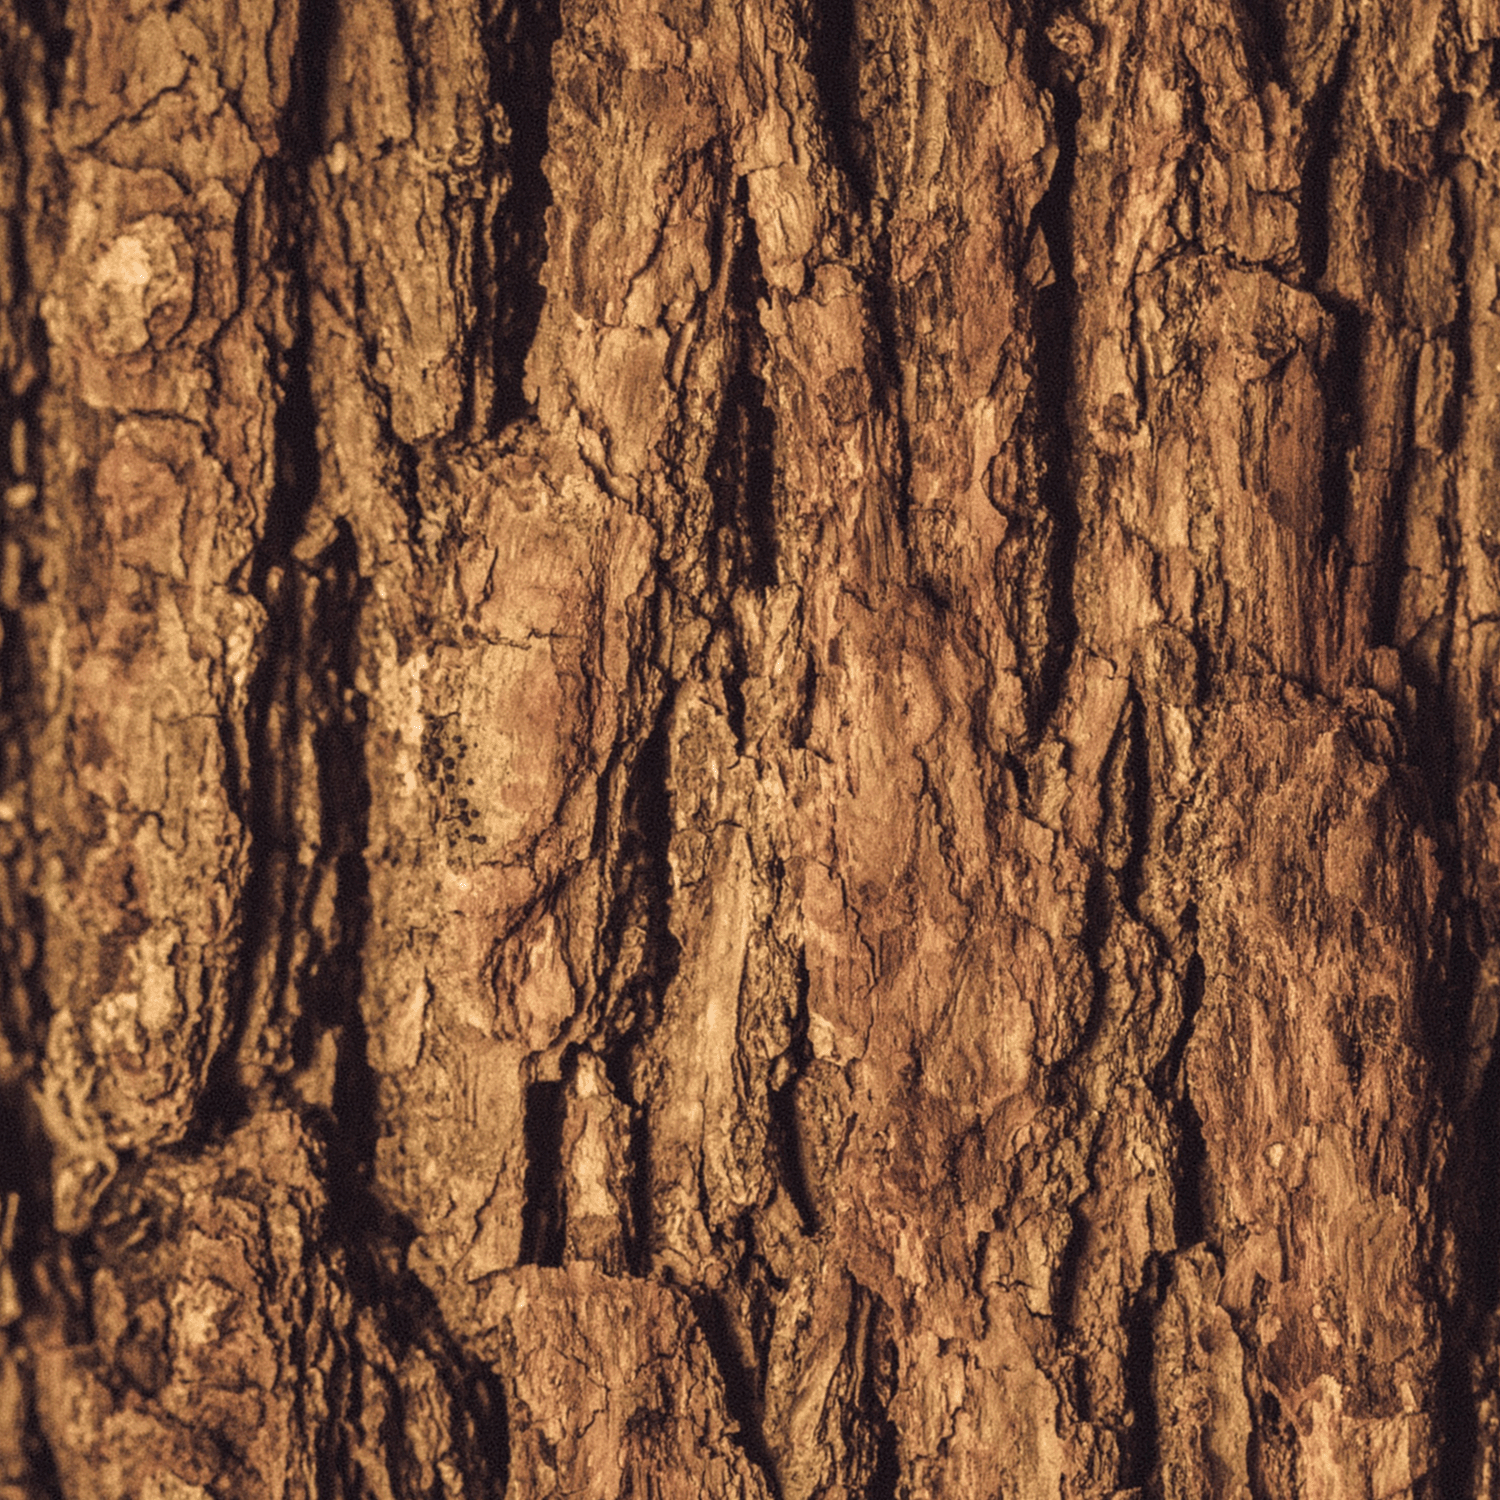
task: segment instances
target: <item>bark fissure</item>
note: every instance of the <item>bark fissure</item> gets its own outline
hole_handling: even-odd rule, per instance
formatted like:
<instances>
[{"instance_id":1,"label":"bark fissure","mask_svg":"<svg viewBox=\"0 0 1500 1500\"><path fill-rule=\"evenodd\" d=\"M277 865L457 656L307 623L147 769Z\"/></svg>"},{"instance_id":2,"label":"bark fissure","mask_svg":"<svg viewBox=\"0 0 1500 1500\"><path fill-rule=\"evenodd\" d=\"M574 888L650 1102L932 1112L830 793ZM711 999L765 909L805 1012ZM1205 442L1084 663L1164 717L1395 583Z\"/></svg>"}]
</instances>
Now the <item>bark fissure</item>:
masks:
<instances>
[{"instance_id":1,"label":"bark fissure","mask_svg":"<svg viewBox=\"0 0 1500 1500\"><path fill-rule=\"evenodd\" d=\"M73 33L67 23L67 8L65 0L15 0L15 9L22 22L42 44L42 68L49 112L56 110L61 92L64 70L73 46ZM20 155L25 160L24 150Z\"/></svg>"},{"instance_id":2,"label":"bark fissure","mask_svg":"<svg viewBox=\"0 0 1500 1500\"><path fill-rule=\"evenodd\" d=\"M1319 538L1319 556L1325 556L1346 537L1351 517L1351 460L1360 446L1361 388L1367 334L1360 311L1327 294L1321 300L1333 319L1332 346L1324 367L1324 398L1323 471L1320 489L1322 499Z\"/></svg>"},{"instance_id":3,"label":"bark fissure","mask_svg":"<svg viewBox=\"0 0 1500 1500\"><path fill-rule=\"evenodd\" d=\"M239 810L249 843L233 1015L205 1089L201 1124L208 1129L229 1125L246 1109L245 1091L267 1059L246 1059L245 1048L259 1049L260 1037L248 1033L282 1022L298 935L304 886L298 869L296 809L303 729L304 574L293 553L319 492L321 463L317 445L318 409L312 386L313 333L308 249L314 225L306 209L310 174L323 145L323 117L327 93L327 47L337 0L315 0L302 8L291 67L299 85L285 123L284 150L264 168L273 184L265 196L278 208L277 245L292 335L287 347L276 351L280 390L272 421L273 482L245 582L264 612L260 654L247 694L244 732L246 765L228 760L236 781L232 800ZM226 725L220 739L232 747L236 734Z\"/></svg>"},{"instance_id":4,"label":"bark fissure","mask_svg":"<svg viewBox=\"0 0 1500 1500\"><path fill-rule=\"evenodd\" d=\"M1210 1243L1207 1204L1207 1157L1202 1121L1189 1089L1185 1067L1185 1054L1203 1004L1206 980L1204 963L1196 947L1196 913L1191 928L1193 947L1182 978L1182 1020L1161 1070L1165 1085L1177 1095L1172 1115L1177 1137L1177 1172L1173 1202L1174 1236L1179 1248Z\"/></svg>"},{"instance_id":5,"label":"bark fissure","mask_svg":"<svg viewBox=\"0 0 1500 1500\"><path fill-rule=\"evenodd\" d=\"M807 0L803 28L807 41L809 70L816 84L825 132L862 217L868 223L874 208L874 184L872 180L868 132L859 110L861 40L858 27L856 0Z\"/></svg>"},{"instance_id":6,"label":"bark fissure","mask_svg":"<svg viewBox=\"0 0 1500 1500\"><path fill-rule=\"evenodd\" d=\"M746 183L741 178L736 190L739 230L728 276L728 316L732 329L732 372L722 395L717 433L708 463L708 481L714 504L710 545L716 587L722 596L721 617L729 616L728 603L737 585L763 591L778 583L778 519L776 511L776 419L768 401L764 377L765 339L759 327L758 304L769 297L760 261L757 232L748 213Z\"/></svg>"},{"instance_id":7,"label":"bark fissure","mask_svg":"<svg viewBox=\"0 0 1500 1500\"><path fill-rule=\"evenodd\" d=\"M501 153L506 182L493 229L493 266L489 273L495 289L493 358L495 381L493 424L497 427L525 416L532 409L524 388L526 361L539 326L544 299L539 273L547 255L546 216L554 198L545 172L553 81L551 53L563 30L559 0L503 0L496 10L487 44L491 99L503 112L508 141Z\"/></svg>"},{"instance_id":8,"label":"bark fissure","mask_svg":"<svg viewBox=\"0 0 1500 1500\"><path fill-rule=\"evenodd\" d=\"M783 1494L775 1458L767 1442L763 1425L764 1405L761 1395L759 1372L746 1362L733 1331L732 1314L723 1295L699 1289L690 1296L695 1315L723 1385L726 1409L738 1428L732 1438L763 1478L772 1500L782 1500Z\"/></svg>"},{"instance_id":9,"label":"bark fissure","mask_svg":"<svg viewBox=\"0 0 1500 1500\"><path fill-rule=\"evenodd\" d=\"M348 1215L355 1236L367 1232L366 1184L378 1131L375 1076L366 1057L367 1041L363 1009L365 940L370 916L369 871L366 859L370 797L369 775L365 752L366 707L355 685L359 618L367 583L359 573L356 543L346 523L338 522L335 539L313 565L318 571L309 635L309 675L314 711L313 748L318 780L319 844L309 885L310 900L320 880L332 878L332 915L328 945L304 970L302 1007L313 1023L338 1037L332 1108L337 1127L332 1145L347 1155L346 1170L334 1172L330 1185L333 1209Z\"/></svg>"},{"instance_id":10,"label":"bark fissure","mask_svg":"<svg viewBox=\"0 0 1500 1500\"><path fill-rule=\"evenodd\" d=\"M890 1414L900 1383L899 1353L891 1337L888 1308L879 1298L859 1287L858 1298L869 1302L865 1309L864 1341L858 1411L873 1444L865 1500L896 1500L901 1486L900 1437Z\"/></svg>"},{"instance_id":11,"label":"bark fissure","mask_svg":"<svg viewBox=\"0 0 1500 1500\"><path fill-rule=\"evenodd\" d=\"M1156 1320L1160 1305L1163 1268L1158 1258L1152 1257L1145 1266L1142 1284L1130 1301L1126 1317L1126 1335L1123 1367L1125 1414L1117 1434L1120 1450L1117 1484L1123 1490L1160 1483L1162 1456L1159 1440L1159 1420L1155 1392L1157 1345Z\"/></svg>"},{"instance_id":12,"label":"bark fissure","mask_svg":"<svg viewBox=\"0 0 1500 1500\"><path fill-rule=\"evenodd\" d=\"M1298 214L1302 264L1306 285L1317 294L1327 271L1333 232L1332 172L1340 150L1340 117L1345 103L1358 31L1356 24L1344 35L1330 76L1305 108L1306 131Z\"/></svg>"},{"instance_id":13,"label":"bark fissure","mask_svg":"<svg viewBox=\"0 0 1500 1500\"><path fill-rule=\"evenodd\" d=\"M651 1262L652 1123L635 1074L645 1046L659 1022L663 999L677 969L681 951L669 924L673 884L669 856L673 827L669 772L669 738L674 692L667 691L658 709L655 724L635 754L628 776L613 883L613 905L604 941L607 958L602 985L609 1003L601 1055L612 1088L630 1109L630 1219L632 1236L625 1255L634 1274L645 1274ZM626 937L635 928L630 959L626 958Z\"/></svg>"},{"instance_id":14,"label":"bark fissure","mask_svg":"<svg viewBox=\"0 0 1500 1500\"><path fill-rule=\"evenodd\" d=\"M856 0L810 0L804 21L809 67L818 90L823 126L833 157L843 176L854 213L850 245L862 241L869 262L865 286L872 339L867 347L867 374L875 403L892 423L895 469L888 477L894 489L895 520L902 535L908 535L912 502L912 424L908 324L894 265L889 217L895 184L879 180L879 168L861 105L861 57L863 46Z\"/></svg>"},{"instance_id":15,"label":"bark fissure","mask_svg":"<svg viewBox=\"0 0 1500 1500\"><path fill-rule=\"evenodd\" d=\"M812 1049L808 1034L810 1019L807 1001L806 959L799 960L798 1004L792 1020L790 1041L784 1056L788 1072L780 1086L772 1085L768 1091L769 1116L781 1183L795 1207L805 1235L816 1236L821 1229L820 1217L811 1192L806 1165L805 1145L797 1107L797 1088L812 1059Z\"/></svg>"},{"instance_id":16,"label":"bark fissure","mask_svg":"<svg viewBox=\"0 0 1500 1500\"><path fill-rule=\"evenodd\" d=\"M1392 476L1387 513L1389 520L1383 534L1370 587L1370 644L1382 647L1396 646L1407 557L1408 530L1418 454L1416 438L1418 387L1418 361L1412 360L1407 375L1399 464ZM1341 481L1347 509L1348 476L1346 469ZM1352 412L1347 423L1357 421L1357 412Z\"/></svg>"},{"instance_id":17,"label":"bark fissure","mask_svg":"<svg viewBox=\"0 0 1500 1500\"><path fill-rule=\"evenodd\" d=\"M561 1266L566 1232L566 1205L563 1199L562 1139L566 1102L565 1081L540 1081L527 1086L524 1130L527 1164L523 1195L520 1263L547 1266Z\"/></svg>"},{"instance_id":18,"label":"bark fissure","mask_svg":"<svg viewBox=\"0 0 1500 1500\"><path fill-rule=\"evenodd\" d=\"M1054 280L1035 294L1032 309L1034 378L1029 400L1037 500L1042 516L1044 597L1040 607L1041 618L1028 633L1025 683L1028 729L1033 740L1041 738L1061 699L1078 632L1074 587L1082 523L1078 499L1073 413L1077 285L1074 277L1071 204L1078 156L1077 132L1082 106L1076 86L1062 74L1057 59L1038 54L1032 61L1032 80L1050 96L1057 153L1048 185L1033 214L1033 230L1044 238ZM1047 48L1040 36L1031 42L1033 53Z\"/></svg>"}]
</instances>

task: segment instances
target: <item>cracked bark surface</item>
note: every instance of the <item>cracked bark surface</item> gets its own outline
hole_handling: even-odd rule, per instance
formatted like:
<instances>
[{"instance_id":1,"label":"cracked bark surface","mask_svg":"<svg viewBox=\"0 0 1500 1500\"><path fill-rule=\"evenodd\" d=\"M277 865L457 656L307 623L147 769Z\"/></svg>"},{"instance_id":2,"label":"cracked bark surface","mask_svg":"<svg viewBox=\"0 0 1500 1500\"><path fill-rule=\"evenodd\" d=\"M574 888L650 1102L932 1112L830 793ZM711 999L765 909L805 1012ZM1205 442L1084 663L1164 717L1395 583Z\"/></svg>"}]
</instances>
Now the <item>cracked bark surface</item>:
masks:
<instances>
[{"instance_id":1,"label":"cracked bark surface","mask_svg":"<svg viewBox=\"0 0 1500 1500\"><path fill-rule=\"evenodd\" d=\"M1500 536L1500 14L1477 0L1262 0L1246 6L594 0L0 0L0 417L7 442L0 577L0 1122L0 1498L30 1500L679 1494L752 1498L1483 1496L1500 1486L1500 1069L1500 753L1495 736Z\"/></svg>"}]
</instances>

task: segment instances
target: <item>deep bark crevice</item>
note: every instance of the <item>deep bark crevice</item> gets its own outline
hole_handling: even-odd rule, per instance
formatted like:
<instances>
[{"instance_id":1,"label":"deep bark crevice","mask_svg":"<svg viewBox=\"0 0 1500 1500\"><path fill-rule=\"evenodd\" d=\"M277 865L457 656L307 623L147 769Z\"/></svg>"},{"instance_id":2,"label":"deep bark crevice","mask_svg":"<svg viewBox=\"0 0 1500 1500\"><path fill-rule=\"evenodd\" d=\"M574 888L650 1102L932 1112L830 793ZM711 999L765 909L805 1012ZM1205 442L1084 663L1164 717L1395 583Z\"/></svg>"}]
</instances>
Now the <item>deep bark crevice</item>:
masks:
<instances>
[{"instance_id":1,"label":"deep bark crevice","mask_svg":"<svg viewBox=\"0 0 1500 1500\"><path fill-rule=\"evenodd\" d=\"M630 1220L634 1234L625 1254L632 1274L645 1274L651 1259L651 1123L645 1101L638 1096L634 1065L642 1048L659 1023L662 1003L680 962L680 948L670 926L672 882L669 854L673 825L669 770L669 736L675 692L666 692L653 727L637 752L629 771L613 880L615 895L604 937L604 986L612 999L600 1055L613 1093L630 1107ZM620 973L626 931L633 926L642 929L638 965L632 973Z\"/></svg>"},{"instance_id":2,"label":"deep bark crevice","mask_svg":"<svg viewBox=\"0 0 1500 1500\"><path fill-rule=\"evenodd\" d=\"M1161 1303L1164 1268L1160 1258L1153 1255L1146 1264L1141 1287L1130 1299L1125 1313L1125 1349L1123 1367L1125 1409L1134 1419L1119 1431L1120 1456L1117 1485L1127 1492L1138 1486L1144 1490L1161 1475L1160 1420L1155 1392L1156 1358L1156 1318Z\"/></svg>"},{"instance_id":3,"label":"deep bark crevice","mask_svg":"<svg viewBox=\"0 0 1500 1500\"><path fill-rule=\"evenodd\" d=\"M238 768L231 797L249 836L248 867L241 903L241 942L227 1034L207 1077L197 1125L200 1130L228 1129L247 1108L239 1072L246 1025L275 1016L285 1000L298 927L301 884L296 862L296 775L305 709L302 687L307 580L293 553L319 491L318 408L312 385L313 332L307 252L306 191L312 164L322 145L322 109L326 79L325 44L332 24L333 0L318 0L302 12L294 70L300 86L289 118L284 153L270 164L268 198L280 206L280 251L294 336L278 355L280 396L272 422L274 483L248 573L248 589L265 611L260 658L249 684L245 714L246 765ZM226 727L220 740L232 746L236 736Z\"/></svg>"},{"instance_id":4,"label":"deep bark crevice","mask_svg":"<svg viewBox=\"0 0 1500 1500\"><path fill-rule=\"evenodd\" d=\"M1177 1094L1172 1113L1177 1136L1176 1189L1173 1202L1174 1234L1179 1249L1211 1241L1207 1198L1209 1161L1201 1117L1189 1090L1185 1067L1185 1053L1204 1001L1205 967L1196 946L1188 961L1182 981L1182 1021L1162 1070Z\"/></svg>"},{"instance_id":5,"label":"deep bark crevice","mask_svg":"<svg viewBox=\"0 0 1500 1500\"><path fill-rule=\"evenodd\" d=\"M1289 84L1286 48L1286 22L1282 7L1285 0L1240 0L1241 32L1246 41L1248 55L1261 63L1266 77L1284 87Z\"/></svg>"},{"instance_id":6,"label":"deep bark crevice","mask_svg":"<svg viewBox=\"0 0 1500 1500\"><path fill-rule=\"evenodd\" d=\"M37 810L27 788L36 768L36 739L46 727L45 664L34 660L35 616L47 603L46 530L40 499L45 477L42 417L49 372L48 346L37 304L41 292L32 273L29 216L37 151L45 148L31 128L30 108L43 91L54 104L70 39L58 5L29 0L18 7L22 25L15 36L0 36L0 96L5 107L0 129L0 167L16 211L0 213L0 246L9 296L0 311L0 343L9 342L15 361L0 370L0 538L6 583L0 603L0 793L12 808L0 832L0 1050L0 1137L12 1145L1 1177L0 1193L17 1193L9 1259L23 1307L33 1304L33 1268L53 1221L49 1144L28 1085L37 1082L37 1061L44 1055L51 1007L46 984L47 912L37 888L38 864Z\"/></svg>"},{"instance_id":7,"label":"deep bark crevice","mask_svg":"<svg viewBox=\"0 0 1500 1500\"><path fill-rule=\"evenodd\" d=\"M707 478L713 504L710 550L715 584L726 597L738 584L763 591L778 583L776 423L763 374L767 343L759 323L758 303L770 299L760 260L757 232L748 212L748 186L742 178L735 191L739 229L728 276L729 316L734 351L732 371L723 396L714 444L708 461Z\"/></svg>"},{"instance_id":8,"label":"deep bark crevice","mask_svg":"<svg viewBox=\"0 0 1500 1500\"><path fill-rule=\"evenodd\" d=\"M27 1414L24 1431L25 1477L26 1489L18 1492L26 1500L69 1500L59 1473L56 1458L36 1413L36 1369L32 1361L18 1362L23 1391L24 1408Z\"/></svg>"},{"instance_id":9,"label":"deep bark crevice","mask_svg":"<svg viewBox=\"0 0 1500 1500\"><path fill-rule=\"evenodd\" d=\"M1320 299L1333 320L1332 345L1322 371L1324 398L1323 468L1320 485L1321 508L1318 555L1325 556L1344 539L1350 520L1351 498L1349 459L1360 443L1362 418L1362 378L1369 332L1366 319L1357 308L1327 294Z\"/></svg>"},{"instance_id":10,"label":"deep bark crevice","mask_svg":"<svg viewBox=\"0 0 1500 1500\"><path fill-rule=\"evenodd\" d=\"M785 1056L791 1068L781 1086L768 1090L771 1136L777 1162L779 1179L799 1217L804 1233L813 1237L821 1231L821 1219L811 1193L806 1170L805 1145L797 1111L796 1090L813 1057L809 1036L810 1014L808 1006L809 981L804 956L798 955L798 1005L792 1019L791 1036Z\"/></svg>"},{"instance_id":11,"label":"deep bark crevice","mask_svg":"<svg viewBox=\"0 0 1500 1500\"><path fill-rule=\"evenodd\" d=\"M870 269L865 285L869 321L875 336L867 350L866 371L875 405L882 408L893 424L896 470L893 474L895 517L901 535L909 535L913 463L905 365L912 352L904 346L902 296L895 274L889 224L891 185L877 182L878 166L872 133L861 109L861 39L857 0L808 0L801 20L808 47L808 66L817 87L823 125L835 161L848 185L854 235L866 237Z\"/></svg>"},{"instance_id":12,"label":"deep bark crevice","mask_svg":"<svg viewBox=\"0 0 1500 1500\"><path fill-rule=\"evenodd\" d=\"M563 1196L562 1138L566 1112L566 1081L538 1081L527 1086L523 1129L527 1163L524 1181L519 1263L554 1267L562 1265L566 1226Z\"/></svg>"},{"instance_id":13,"label":"deep bark crevice","mask_svg":"<svg viewBox=\"0 0 1500 1500\"><path fill-rule=\"evenodd\" d=\"M1470 269L1475 249L1475 217L1470 195L1458 166L1466 158L1454 156L1444 162L1444 187L1450 199L1454 230L1450 251L1450 277L1455 290L1455 312L1446 332L1453 359L1452 380L1441 423L1441 441L1446 452L1456 451L1464 437L1464 416L1474 382L1474 323ZM1445 130L1457 129L1462 101L1457 97L1450 97L1445 108Z\"/></svg>"},{"instance_id":14,"label":"deep bark crevice","mask_svg":"<svg viewBox=\"0 0 1500 1500\"><path fill-rule=\"evenodd\" d=\"M562 32L560 0L503 0L487 29L491 101L503 110L510 138L503 154L508 181L494 225L492 277L496 291L493 352L495 383L493 422L496 429L526 416L532 408L524 393L525 363L539 326L545 295L539 276L547 255L546 214L554 199L543 167L549 144L549 113L553 89L551 51Z\"/></svg>"},{"instance_id":15,"label":"deep bark crevice","mask_svg":"<svg viewBox=\"0 0 1500 1500\"><path fill-rule=\"evenodd\" d=\"M859 210L868 218L874 193L869 132L859 110L861 40L858 29L857 0L806 0L802 25L807 41L808 68L816 85L825 133L833 149L834 160L848 182Z\"/></svg>"},{"instance_id":16,"label":"deep bark crevice","mask_svg":"<svg viewBox=\"0 0 1500 1500\"><path fill-rule=\"evenodd\" d=\"M1437 1368L1439 1450L1438 1491L1444 1498L1474 1495L1481 1438L1474 1380L1494 1348L1495 1315L1500 1306L1500 1053L1493 1055L1471 1097L1464 1094L1470 1023L1478 993L1479 963L1472 938L1476 925L1461 883L1460 855L1454 849L1445 879L1454 881L1447 900L1448 950L1443 956L1437 998L1445 1013L1438 1027L1433 1070L1444 1078L1457 1134L1444 1172L1440 1211L1428 1234L1433 1245L1440 1244L1444 1228L1452 1235L1457 1271L1454 1288L1442 1307L1439 1357Z\"/></svg>"},{"instance_id":17,"label":"deep bark crevice","mask_svg":"<svg viewBox=\"0 0 1500 1500\"><path fill-rule=\"evenodd\" d=\"M1391 477L1385 513L1386 517L1370 589L1369 644L1381 647L1396 647L1402 595L1407 567L1408 522L1417 462L1416 417L1418 362L1413 358L1406 373L1406 388L1402 407L1404 418L1398 463ZM1344 473L1342 480L1347 504L1348 476Z\"/></svg>"},{"instance_id":18,"label":"deep bark crevice","mask_svg":"<svg viewBox=\"0 0 1500 1500\"><path fill-rule=\"evenodd\" d=\"M367 1254L350 1263L350 1287L360 1302L372 1311L385 1345L397 1359L406 1351L421 1351L436 1372L451 1415L449 1451L467 1494L504 1495L508 1483L510 1463L509 1413L501 1380L488 1365L466 1352L449 1331L430 1290L411 1272L398 1272ZM415 1484L422 1465L415 1450L424 1420L431 1421L431 1412L409 1412L401 1385L383 1369L355 1372L364 1355L356 1346L345 1351L331 1373L336 1387L343 1383L331 1409L346 1408L343 1420L336 1420L319 1432L316 1450L320 1495L366 1494L368 1485L349 1447L349 1437L359 1426L358 1392L362 1382L375 1378L382 1384L388 1409L382 1428L382 1455L399 1494L418 1494Z\"/></svg>"},{"instance_id":19,"label":"deep bark crevice","mask_svg":"<svg viewBox=\"0 0 1500 1500\"><path fill-rule=\"evenodd\" d=\"M67 6L64 0L15 0L16 12L42 44L43 77L49 113L56 110L61 94L66 65L73 47L73 32L67 24Z\"/></svg>"},{"instance_id":20,"label":"deep bark crevice","mask_svg":"<svg viewBox=\"0 0 1500 1500\"><path fill-rule=\"evenodd\" d=\"M1111 876L1101 861L1095 859L1086 880L1078 944L1087 983L1087 995L1080 997L1086 1006L1078 1020L1076 1036L1056 1077L1060 1091L1065 1092L1064 1083L1077 1079L1103 1037L1108 1020L1110 979L1108 949L1118 919L1117 904Z\"/></svg>"},{"instance_id":21,"label":"deep bark crevice","mask_svg":"<svg viewBox=\"0 0 1500 1500\"><path fill-rule=\"evenodd\" d=\"M1033 740L1040 738L1059 704L1078 631L1074 587L1082 524L1072 417L1077 294L1073 260L1072 197L1076 176L1081 99L1040 35L1029 44L1032 81L1051 96L1057 155L1048 186L1033 213L1032 231L1042 234L1054 274L1051 284L1035 293L1032 309L1034 379L1028 402L1028 422L1033 447L1037 502L1043 517L1046 588L1043 640L1031 643L1024 686L1028 727Z\"/></svg>"},{"instance_id":22,"label":"deep bark crevice","mask_svg":"<svg viewBox=\"0 0 1500 1500\"><path fill-rule=\"evenodd\" d=\"M760 1473L773 1500L781 1500L782 1492L778 1467L764 1435L763 1410L758 1372L746 1365L732 1330L731 1313L723 1297L715 1292L699 1289L690 1294L691 1305L708 1349L719 1374L727 1412L739 1431L732 1439Z\"/></svg>"},{"instance_id":23,"label":"deep bark crevice","mask_svg":"<svg viewBox=\"0 0 1500 1500\"><path fill-rule=\"evenodd\" d=\"M900 1384L900 1354L892 1333L891 1312L879 1297L856 1285L856 1304L863 1299L864 1343L861 1353L862 1372L857 1403L858 1414L865 1426L870 1445L870 1470L865 1492L867 1500L896 1500L901 1480L899 1432L889 1413Z\"/></svg>"},{"instance_id":24,"label":"deep bark crevice","mask_svg":"<svg viewBox=\"0 0 1500 1500\"><path fill-rule=\"evenodd\" d=\"M347 1152L356 1171L331 1173L330 1198L336 1209L339 1191L363 1194L373 1158L377 1133L375 1077L366 1057L366 1033L362 1010L365 940L370 917L369 878L366 851L371 793L365 751L367 707L355 687L359 619L368 585L358 572L358 551L351 529L341 521L328 548L315 562L318 578L309 630L309 678L313 700L313 744L318 780L320 843L308 889L309 905L321 878L333 879L333 915L330 946L310 960L302 977L302 1011L313 1024L338 1034L333 1103L338 1149ZM363 1219L366 1207L351 1201L353 1213Z\"/></svg>"},{"instance_id":25,"label":"deep bark crevice","mask_svg":"<svg viewBox=\"0 0 1500 1500\"><path fill-rule=\"evenodd\" d=\"M1351 64L1358 28L1352 27L1342 42L1330 79L1306 106L1306 153L1302 170L1302 190L1298 208L1302 266L1306 285L1316 293L1327 271L1333 227L1332 176L1340 145L1339 119L1350 78Z\"/></svg>"},{"instance_id":26,"label":"deep bark crevice","mask_svg":"<svg viewBox=\"0 0 1500 1500\"><path fill-rule=\"evenodd\" d=\"M878 337L870 353L870 379L872 388L883 402L893 424L896 453L896 473L892 477L894 484L897 527L904 536L908 534L912 501L912 455L909 413L906 406L905 380L900 333L900 294L896 286L889 229L881 229L871 249L875 268L868 288L870 313Z\"/></svg>"}]
</instances>

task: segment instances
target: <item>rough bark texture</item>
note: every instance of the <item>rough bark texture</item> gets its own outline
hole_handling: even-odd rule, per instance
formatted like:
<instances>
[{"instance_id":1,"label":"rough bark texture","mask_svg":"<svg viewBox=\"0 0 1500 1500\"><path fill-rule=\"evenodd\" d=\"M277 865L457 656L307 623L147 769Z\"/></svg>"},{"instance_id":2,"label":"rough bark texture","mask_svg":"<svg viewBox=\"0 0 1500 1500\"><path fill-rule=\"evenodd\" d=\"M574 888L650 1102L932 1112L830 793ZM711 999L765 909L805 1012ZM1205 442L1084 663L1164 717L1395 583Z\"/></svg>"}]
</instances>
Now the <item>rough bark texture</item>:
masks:
<instances>
[{"instance_id":1,"label":"rough bark texture","mask_svg":"<svg viewBox=\"0 0 1500 1500\"><path fill-rule=\"evenodd\" d=\"M7 1500L656 1495L810 1500L1491 1496L1500 1484L1500 1069L1500 755L1495 738L1500 611L1500 14L1484 0L1085 0L1073 9L968 0L0 0L0 415L8 442L3 569L0 1495Z\"/></svg>"}]
</instances>

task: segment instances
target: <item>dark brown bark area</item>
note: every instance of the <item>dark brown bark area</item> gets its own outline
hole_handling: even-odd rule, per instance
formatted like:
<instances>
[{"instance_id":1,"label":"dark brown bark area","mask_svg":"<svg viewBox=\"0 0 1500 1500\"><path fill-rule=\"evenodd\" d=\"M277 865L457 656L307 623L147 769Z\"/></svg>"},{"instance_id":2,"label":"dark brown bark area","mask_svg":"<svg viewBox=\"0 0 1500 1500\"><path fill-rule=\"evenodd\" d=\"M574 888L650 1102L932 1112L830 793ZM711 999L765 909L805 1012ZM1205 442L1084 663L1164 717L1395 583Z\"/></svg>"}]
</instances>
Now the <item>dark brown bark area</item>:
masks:
<instances>
[{"instance_id":1,"label":"dark brown bark area","mask_svg":"<svg viewBox=\"0 0 1500 1500\"><path fill-rule=\"evenodd\" d=\"M1500 767L1495 746L1500 420L1500 15L1473 0L1103 6L353 0L0 0L0 427L3 431L0 1110L0 1498L305 1496L1254 1497L1488 1496L1499 1483Z\"/></svg>"}]
</instances>

